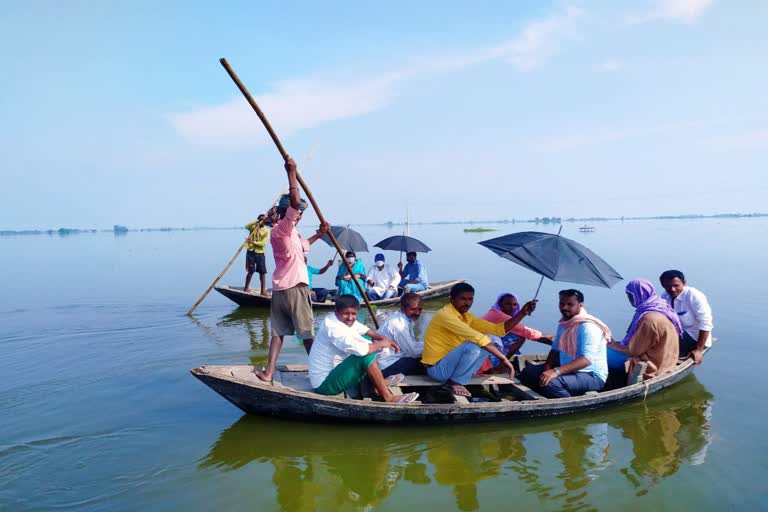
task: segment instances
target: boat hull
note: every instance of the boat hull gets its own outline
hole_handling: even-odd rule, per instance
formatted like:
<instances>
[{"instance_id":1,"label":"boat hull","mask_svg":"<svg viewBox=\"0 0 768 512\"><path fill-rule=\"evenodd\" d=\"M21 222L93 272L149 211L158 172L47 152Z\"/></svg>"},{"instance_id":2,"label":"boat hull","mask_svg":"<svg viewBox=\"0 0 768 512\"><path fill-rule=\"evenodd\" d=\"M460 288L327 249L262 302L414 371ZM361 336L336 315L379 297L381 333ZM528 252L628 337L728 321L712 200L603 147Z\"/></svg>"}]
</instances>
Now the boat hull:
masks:
<instances>
[{"instance_id":1,"label":"boat hull","mask_svg":"<svg viewBox=\"0 0 768 512\"><path fill-rule=\"evenodd\" d=\"M246 293L240 287L220 286L214 288L220 293L237 304L242 307L259 307L268 308L271 304L271 297L259 295L255 293ZM437 282L432 285L426 290L416 293L426 300L447 296L452 286L464 280L453 280L451 281ZM399 297L389 299L370 301L373 306L381 307L394 306L399 303ZM327 300L324 302L312 302L313 309L325 309L329 310L334 308L334 302Z\"/></svg>"}]
</instances>

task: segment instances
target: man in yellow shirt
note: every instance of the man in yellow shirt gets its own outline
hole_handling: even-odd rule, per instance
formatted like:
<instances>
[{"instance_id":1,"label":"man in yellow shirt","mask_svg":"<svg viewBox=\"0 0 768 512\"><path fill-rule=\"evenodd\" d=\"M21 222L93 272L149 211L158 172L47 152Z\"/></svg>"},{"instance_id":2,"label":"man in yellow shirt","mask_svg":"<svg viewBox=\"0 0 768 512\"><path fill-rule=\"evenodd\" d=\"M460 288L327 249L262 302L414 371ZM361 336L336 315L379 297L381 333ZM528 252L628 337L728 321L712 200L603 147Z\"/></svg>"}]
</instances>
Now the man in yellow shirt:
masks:
<instances>
[{"instance_id":1,"label":"man in yellow shirt","mask_svg":"<svg viewBox=\"0 0 768 512\"><path fill-rule=\"evenodd\" d=\"M510 377L514 377L514 369L510 361L495 346L485 334L491 334L502 337L524 318L535 310L536 301L530 301L523 306L517 314L505 322L496 324L477 317L468 312L474 300L474 288L466 283L458 283L450 290L450 302L436 313L432 319L425 334L422 362L427 368L428 375L434 380L448 383L454 395L469 397L472 395L464 386L481 366L490 353L496 356L510 370Z\"/></svg>"},{"instance_id":2,"label":"man in yellow shirt","mask_svg":"<svg viewBox=\"0 0 768 512\"><path fill-rule=\"evenodd\" d=\"M260 276L260 293L262 296L266 295L266 273L265 246L269 239L270 232L264 225L265 215L261 214L256 221L250 223L245 226L250 232L246 240L246 272L247 272L244 289L245 292L250 292L249 286L254 272L258 272Z\"/></svg>"}]
</instances>

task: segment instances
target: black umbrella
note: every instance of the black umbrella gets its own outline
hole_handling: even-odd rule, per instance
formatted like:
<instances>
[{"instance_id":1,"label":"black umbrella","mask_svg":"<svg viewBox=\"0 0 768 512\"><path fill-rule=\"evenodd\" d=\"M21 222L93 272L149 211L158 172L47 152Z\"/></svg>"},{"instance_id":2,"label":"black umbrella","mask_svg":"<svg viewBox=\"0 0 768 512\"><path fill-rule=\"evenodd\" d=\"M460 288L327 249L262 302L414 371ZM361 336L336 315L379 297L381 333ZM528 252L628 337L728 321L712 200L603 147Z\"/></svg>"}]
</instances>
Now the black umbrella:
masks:
<instances>
[{"instance_id":1,"label":"black umbrella","mask_svg":"<svg viewBox=\"0 0 768 512\"><path fill-rule=\"evenodd\" d=\"M361 252L368 252L368 248L366 243L361 234L354 230L343 226L331 226L331 231L342 249L346 251ZM326 233L320 238L330 246L333 245L328 235Z\"/></svg>"},{"instance_id":2,"label":"black umbrella","mask_svg":"<svg viewBox=\"0 0 768 512\"><path fill-rule=\"evenodd\" d=\"M404 252L422 252L424 253L432 251L429 247L422 242L412 237L404 235L397 235L386 238L373 246L378 247L384 250L388 250Z\"/></svg>"},{"instance_id":3,"label":"black umbrella","mask_svg":"<svg viewBox=\"0 0 768 512\"><path fill-rule=\"evenodd\" d=\"M552 280L605 287L609 288L617 282L623 279L620 274L597 255L579 243L556 234L536 232L520 232L480 242L479 243L501 256L539 274Z\"/></svg>"}]
</instances>

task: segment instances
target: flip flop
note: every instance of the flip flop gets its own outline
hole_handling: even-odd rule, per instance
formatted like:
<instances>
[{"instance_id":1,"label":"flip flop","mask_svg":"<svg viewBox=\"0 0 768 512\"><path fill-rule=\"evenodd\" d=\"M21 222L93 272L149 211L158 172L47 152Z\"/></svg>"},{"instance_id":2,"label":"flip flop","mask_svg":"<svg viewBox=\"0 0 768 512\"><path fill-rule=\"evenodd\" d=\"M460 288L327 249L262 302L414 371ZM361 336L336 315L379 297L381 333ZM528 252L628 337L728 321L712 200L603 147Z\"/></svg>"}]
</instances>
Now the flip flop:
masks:
<instances>
[{"instance_id":1,"label":"flip flop","mask_svg":"<svg viewBox=\"0 0 768 512\"><path fill-rule=\"evenodd\" d=\"M405 377L405 375L401 373L387 377L385 380L385 385L389 387L391 386L395 386L403 381Z\"/></svg>"},{"instance_id":2,"label":"flip flop","mask_svg":"<svg viewBox=\"0 0 768 512\"><path fill-rule=\"evenodd\" d=\"M419 396L419 393L413 392L409 393L401 396L395 403L404 404L409 404L415 401L416 401Z\"/></svg>"},{"instance_id":3,"label":"flip flop","mask_svg":"<svg viewBox=\"0 0 768 512\"><path fill-rule=\"evenodd\" d=\"M452 394L459 396L463 396L471 399L472 395L466 387L460 384L451 384L450 387Z\"/></svg>"}]
</instances>

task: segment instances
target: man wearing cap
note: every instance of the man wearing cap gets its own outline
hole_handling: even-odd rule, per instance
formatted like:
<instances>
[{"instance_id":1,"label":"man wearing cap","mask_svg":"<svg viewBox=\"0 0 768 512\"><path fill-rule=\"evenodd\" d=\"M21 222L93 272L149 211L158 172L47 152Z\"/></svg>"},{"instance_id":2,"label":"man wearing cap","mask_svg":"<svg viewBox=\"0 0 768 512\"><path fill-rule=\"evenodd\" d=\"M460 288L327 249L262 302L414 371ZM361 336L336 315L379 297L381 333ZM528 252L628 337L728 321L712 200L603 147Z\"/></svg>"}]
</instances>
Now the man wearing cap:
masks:
<instances>
[{"instance_id":1,"label":"man wearing cap","mask_svg":"<svg viewBox=\"0 0 768 512\"><path fill-rule=\"evenodd\" d=\"M383 254L379 253L375 255L375 264L369 271L367 275L367 281L368 287L367 294L370 300L377 300L391 298L397 296L397 287L401 278L398 271L385 263L385 259Z\"/></svg>"},{"instance_id":2,"label":"man wearing cap","mask_svg":"<svg viewBox=\"0 0 768 512\"><path fill-rule=\"evenodd\" d=\"M257 220L250 223L245 226L249 231L249 235L246 239L246 277L244 289L245 292L250 292L249 286L254 272L259 273L260 279L260 293L262 296L266 295L266 275L267 271L265 257L265 246L269 239L270 232L265 226L266 215L262 214L258 216Z\"/></svg>"},{"instance_id":3,"label":"man wearing cap","mask_svg":"<svg viewBox=\"0 0 768 512\"><path fill-rule=\"evenodd\" d=\"M289 186L289 194L283 195L277 207L278 219L275 223L271 232L270 241L275 262L275 268L272 279L271 324L271 336L267 368L254 372L263 381L272 381L284 336L294 334L303 341L307 353L309 353L314 335L313 315L310 300L309 281L305 257L311 245L330 229L327 223L320 225L316 233L306 240L301 238L296 228L307 205L300 197L298 188L296 163L290 156L285 163Z\"/></svg>"}]
</instances>

